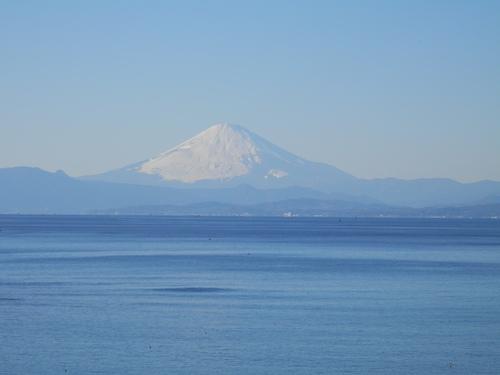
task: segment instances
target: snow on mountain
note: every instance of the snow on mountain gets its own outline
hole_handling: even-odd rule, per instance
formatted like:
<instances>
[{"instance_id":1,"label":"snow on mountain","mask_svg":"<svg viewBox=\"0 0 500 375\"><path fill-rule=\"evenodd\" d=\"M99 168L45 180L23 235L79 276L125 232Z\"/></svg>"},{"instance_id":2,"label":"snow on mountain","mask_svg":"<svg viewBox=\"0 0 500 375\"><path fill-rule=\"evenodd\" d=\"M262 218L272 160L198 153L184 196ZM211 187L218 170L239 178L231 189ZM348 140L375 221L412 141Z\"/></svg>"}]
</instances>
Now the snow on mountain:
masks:
<instances>
[{"instance_id":1,"label":"snow on mountain","mask_svg":"<svg viewBox=\"0 0 500 375\"><path fill-rule=\"evenodd\" d=\"M279 158L293 165L304 164L301 159L273 145L262 138L237 125L221 124L214 126L174 148L165 152L141 165L139 173L160 175L164 181L179 181L185 183L191 183L202 180L213 180L228 179L248 174L254 167L264 163L265 154L269 157ZM268 174L276 178L284 177L288 173L271 168Z\"/></svg>"},{"instance_id":2,"label":"snow on mountain","mask_svg":"<svg viewBox=\"0 0 500 375\"><path fill-rule=\"evenodd\" d=\"M183 143L147 161L141 162L99 175L87 176L86 179L95 179L113 182L118 182L190 187L221 187L234 186L244 183L260 188L272 188L292 186L300 186L318 188L324 190L331 185L354 180L354 177L332 166L305 160L273 144L239 125L217 124Z\"/></svg>"},{"instance_id":3,"label":"snow on mountain","mask_svg":"<svg viewBox=\"0 0 500 375\"><path fill-rule=\"evenodd\" d=\"M90 183L73 179L61 172L55 174L22 168L0 170L0 212L50 212L43 210L50 208L56 212L81 212L86 208L113 208L149 204L181 204L189 202L205 202L248 203L276 201L289 198L338 199L357 202L376 202L399 206L418 207L468 204L500 196L500 182L484 181L465 185L449 179L421 179L415 180L383 179L365 180L356 178L332 166L306 160L288 152L240 126L232 125L216 125L176 147L150 160L142 161L103 174L79 178L85 180L117 182L122 184ZM135 186L122 183L140 185L157 185L153 186ZM157 186L182 189L164 189Z\"/></svg>"}]
</instances>

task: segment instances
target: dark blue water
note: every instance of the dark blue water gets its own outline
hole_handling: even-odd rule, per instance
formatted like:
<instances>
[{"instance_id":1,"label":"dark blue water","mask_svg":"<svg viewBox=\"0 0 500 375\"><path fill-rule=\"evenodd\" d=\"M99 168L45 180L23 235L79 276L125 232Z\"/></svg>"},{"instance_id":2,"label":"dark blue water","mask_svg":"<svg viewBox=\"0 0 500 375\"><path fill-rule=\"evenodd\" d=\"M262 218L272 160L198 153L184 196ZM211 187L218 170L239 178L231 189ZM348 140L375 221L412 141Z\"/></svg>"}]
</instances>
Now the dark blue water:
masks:
<instances>
[{"instance_id":1,"label":"dark blue water","mask_svg":"<svg viewBox=\"0 0 500 375\"><path fill-rule=\"evenodd\" d=\"M500 374L500 220L380 219L338 220L323 218L32 216L0 216L0 374Z\"/></svg>"}]
</instances>

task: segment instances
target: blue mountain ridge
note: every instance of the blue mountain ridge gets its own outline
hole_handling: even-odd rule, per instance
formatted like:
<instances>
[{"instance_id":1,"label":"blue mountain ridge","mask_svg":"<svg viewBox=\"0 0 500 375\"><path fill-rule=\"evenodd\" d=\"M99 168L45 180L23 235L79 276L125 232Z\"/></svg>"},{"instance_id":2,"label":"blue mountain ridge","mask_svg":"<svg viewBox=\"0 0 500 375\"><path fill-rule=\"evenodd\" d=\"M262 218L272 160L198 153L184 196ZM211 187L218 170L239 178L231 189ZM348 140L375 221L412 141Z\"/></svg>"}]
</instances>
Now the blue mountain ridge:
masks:
<instances>
[{"instance_id":1,"label":"blue mountain ridge","mask_svg":"<svg viewBox=\"0 0 500 375\"><path fill-rule=\"evenodd\" d=\"M329 215L338 212L348 216L350 212L358 216L398 215L402 216L415 215L414 209L422 209L428 201L426 215L431 216L438 212L444 212L448 209L482 204L483 208L490 207L487 217L499 216L500 212L494 211L500 201L500 182L486 181L470 184L461 184L452 180L442 179L402 180L392 179L370 180L360 180L350 190L351 194L340 192L325 193L310 188L298 187L290 187L278 189L260 189L244 184L235 187L219 189L179 189L168 187L140 185L94 181L84 181L68 176L62 170L54 173L31 167L0 168L0 214L61 214L106 213L120 212L124 208L128 207L129 213L153 214L162 212L157 208L165 204L176 208L192 205L189 210L182 209L170 210L175 214L192 214L200 211L201 203L205 206L210 202L213 213L220 213L220 206L245 208L247 212L252 205L255 214L265 214L280 215L289 211L294 212ZM236 214L245 213L237 210L226 209L226 214ZM391 204L386 197L405 203L398 205ZM203 214L210 214L210 209L203 209ZM457 210L453 216L461 216ZM148 205L150 210L143 210ZM443 193L448 199L442 198Z\"/></svg>"},{"instance_id":2,"label":"blue mountain ridge","mask_svg":"<svg viewBox=\"0 0 500 375\"><path fill-rule=\"evenodd\" d=\"M303 187L337 198L351 200L353 196L358 202L361 197L366 197L375 202L396 206L424 207L439 205L457 205L470 204L488 197L500 196L500 182L484 181L468 184L462 184L452 180L439 178L429 179L404 180L392 178L367 180L358 178L333 166L322 163L309 161L291 153L268 141L239 125L217 124L183 143L149 160L133 164L97 175L81 177L87 181L103 181L149 185L198 190L209 189L216 190L234 188L245 185L262 190ZM224 201L221 194L215 201ZM246 203L242 195L240 203ZM310 198L304 194L303 198Z\"/></svg>"}]
</instances>

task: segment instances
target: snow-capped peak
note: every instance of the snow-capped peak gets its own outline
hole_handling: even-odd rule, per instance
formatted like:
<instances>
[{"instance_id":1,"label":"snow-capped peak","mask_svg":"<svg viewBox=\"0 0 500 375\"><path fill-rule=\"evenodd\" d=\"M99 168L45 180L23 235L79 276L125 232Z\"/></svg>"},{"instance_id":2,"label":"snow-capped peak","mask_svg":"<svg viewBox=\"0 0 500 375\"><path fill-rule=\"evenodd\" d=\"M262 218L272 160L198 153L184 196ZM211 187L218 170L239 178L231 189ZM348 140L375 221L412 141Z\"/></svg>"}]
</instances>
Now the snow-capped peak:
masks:
<instances>
[{"instance_id":1,"label":"snow-capped peak","mask_svg":"<svg viewBox=\"0 0 500 375\"><path fill-rule=\"evenodd\" d=\"M190 183L201 180L224 180L248 174L251 169L263 162L262 154L271 154L275 157L294 163L300 162L301 159L273 145L239 125L223 124L217 124L176 147L161 154L142 165L139 170L140 173L159 175L163 180L168 181L174 180L186 183ZM280 172L281 177L287 172Z\"/></svg>"},{"instance_id":2,"label":"snow-capped peak","mask_svg":"<svg viewBox=\"0 0 500 375\"><path fill-rule=\"evenodd\" d=\"M100 175L88 176L92 179L114 182L178 187L213 188L236 186L245 184L262 189L299 186L329 191L331 186L353 181L354 177L332 166L303 159L279 147L238 125L217 124L179 145L147 161L138 162Z\"/></svg>"}]
</instances>

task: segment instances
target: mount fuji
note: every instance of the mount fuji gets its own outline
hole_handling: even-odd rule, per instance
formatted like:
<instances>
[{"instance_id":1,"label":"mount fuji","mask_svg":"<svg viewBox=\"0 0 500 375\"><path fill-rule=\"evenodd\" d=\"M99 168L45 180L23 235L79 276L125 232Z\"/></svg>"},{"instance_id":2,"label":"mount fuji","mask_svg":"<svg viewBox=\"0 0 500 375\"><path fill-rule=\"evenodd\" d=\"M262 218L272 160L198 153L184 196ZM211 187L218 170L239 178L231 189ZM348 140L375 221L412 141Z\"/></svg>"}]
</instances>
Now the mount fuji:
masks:
<instances>
[{"instance_id":1,"label":"mount fuji","mask_svg":"<svg viewBox=\"0 0 500 375\"><path fill-rule=\"evenodd\" d=\"M115 213L121 208L130 213L211 213L224 212L228 214L240 213L269 214L294 211L312 214L330 215L342 213L356 216L389 215L450 215L454 216L473 215L480 217L499 217L500 181L486 181L464 184L448 179L427 179L405 180L390 178L367 180L357 178L330 165L306 160L279 147L240 126L221 124L212 127L181 144L153 158L101 174L76 178L69 177L63 172L51 173L30 167L0 168L0 213L73 213L110 211ZM431 208L426 211L413 211L409 208ZM480 208L475 211L463 207L476 205ZM447 206L455 211L437 210ZM266 205L257 207L250 207L256 204Z\"/></svg>"},{"instance_id":2,"label":"mount fuji","mask_svg":"<svg viewBox=\"0 0 500 375\"><path fill-rule=\"evenodd\" d=\"M500 195L500 182L486 181L464 184L448 179L427 179L405 180L390 178L367 180L357 178L330 165L306 160L279 147L239 125L218 124L175 147L152 158L101 174L81 177L80 179L106 182L160 186L174 188L191 188L193 194L198 194L201 189L216 189L223 195L225 188L235 188L246 185L262 190L291 189L311 189L320 194L328 194L337 198L342 197L352 201L366 201L367 198L377 202L397 206L420 207L472 203L483 200L496 200Z\"/></svg>"},{"instance_id":3,"label":"mount fuji","mask_svg":"<svg viewBox=\"0 0 500 375\"><path fill-rule=\"evenodd\" d=\"M294 186L307 187L327 192L358 180L351 175L327 164L309 161L293 154L273 144L239 125L219 124L213 126L201 133L179 145L149 160L143 161L101 174L82 177L87 180L97 180L111 182L178 187L208 188L233 187L243 184L248 184L261 189L290 187Z\"/></svg>"}]
</instances>

